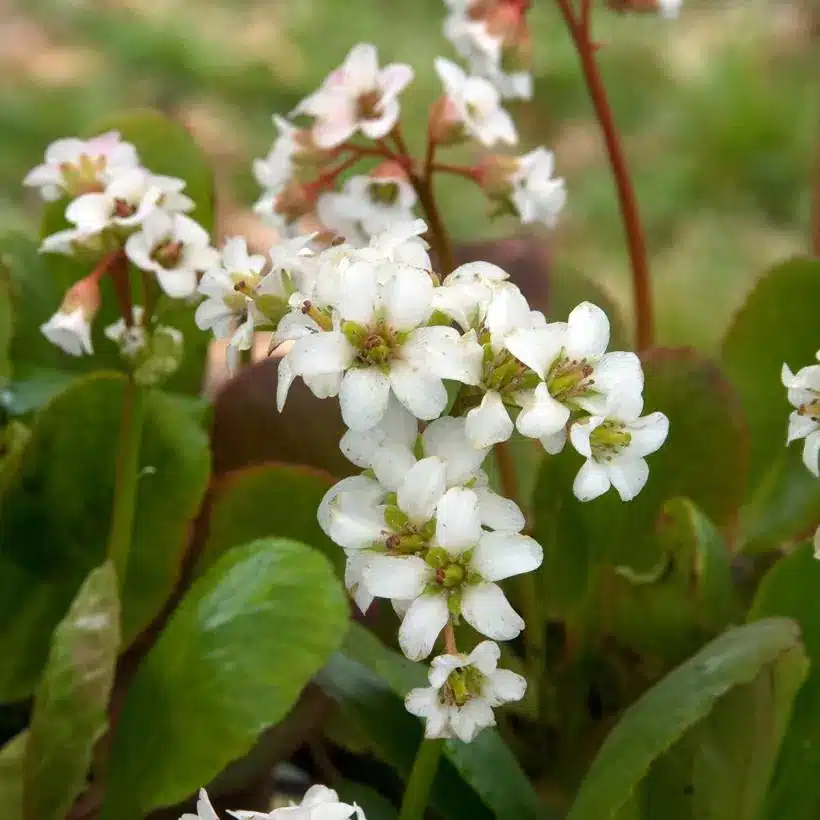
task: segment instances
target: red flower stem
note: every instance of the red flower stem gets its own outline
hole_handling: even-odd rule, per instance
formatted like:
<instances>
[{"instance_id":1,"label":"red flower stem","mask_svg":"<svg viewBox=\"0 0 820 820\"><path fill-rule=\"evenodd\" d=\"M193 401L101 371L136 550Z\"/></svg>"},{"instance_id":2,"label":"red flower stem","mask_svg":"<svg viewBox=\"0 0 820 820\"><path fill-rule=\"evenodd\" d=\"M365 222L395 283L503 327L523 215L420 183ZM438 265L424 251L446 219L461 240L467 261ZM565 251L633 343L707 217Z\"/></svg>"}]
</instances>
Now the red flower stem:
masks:
<instances>
[{"instance_id":1,"label":"red flower stem","mask_svg":"<svg viewBox=\"0 0 820 820\"><path fill-rule=\"evenodd\" d=\"M654 333L653 306L651 291L651 280L645 240L633 185L617 129L595 57L596 45L590 40L588 0L584 0L581 19L577 19L570 0L555 0L564 18L579 56L582 69L588 89L604 139L614 180L626 236L632 271L635 318L635 340L638 351L652 346ZM584 13L587 19L584 24Z\"/></svg>"},{"instance_id":2,"label":"red flower stem","mask_svg":"<svg viewBox=\"0 0 820 820\"><path fill-rule=\"evenodd\" d=\"M402 157L391 150L390 148L383 144L376 146L363 146L347 143L343 143L337 150L339 153L347 151L361 157L371 156L384 158L402 162Z\"/></svg>"},{"instance_id":3,"label":"red flower stem","mask_svg":"<svg viewBox=\"0 0 820 820\"><path fill-rule=\"evenodd\" d=\"M355 165L360 160L359 155L350 157L334 168L322 174L306 186L310 191L309 196L314 196L324 189L333 184L339 175Z\"/></svg>"},{"instance_id":4,"label":"red flower stem","mask_svg":"<svg viewBox=\"0 0 820 820\"><path fill-rule=\"evenodd\" d=\"M428 226L428 235L437 263L442 278L454 269L453 255L450 241L436 202L430 170L426 167L421 175L414 169L411 161L408 171L408 177L416 193L425 215ZM402 157L412 158L398 123L390 134ZM431 149L428 144L428 156Z\"/></svg>"},{"instance_id":5,"label":"red flower stem","mask_svg":"<svg viewBox=\"0 0 820 820\"><path fill-rule=\"evenodd\" d=\"M473 182L477 182L477 173L474 167L466 166L460 166L443 163L432 163L430 167L432 172L448 173L461 176Z\"/></svg>"}]
</instances>

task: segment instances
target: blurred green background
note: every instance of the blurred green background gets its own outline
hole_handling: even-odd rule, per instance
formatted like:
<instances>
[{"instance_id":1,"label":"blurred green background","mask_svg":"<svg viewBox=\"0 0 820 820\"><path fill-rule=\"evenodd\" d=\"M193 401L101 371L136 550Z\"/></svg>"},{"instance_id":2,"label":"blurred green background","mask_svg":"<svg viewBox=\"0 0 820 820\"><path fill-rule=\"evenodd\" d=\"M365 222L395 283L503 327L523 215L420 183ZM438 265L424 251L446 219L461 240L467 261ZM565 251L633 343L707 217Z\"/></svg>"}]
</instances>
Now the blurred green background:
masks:
<instances>
[{"instance_id":1,"label":"blurred green background","mask_svg":"<svg viewBox=\"0 0 820 820\"><path fill-rule=\"evenodd\" d=\"M367 39L378 44L383 61L405 61L415 66L417 78L404 97L405 131L417 147L422 139L427 106L439 91L431 60L438 54L454 56L440 33L444 12L441 0L13 0L0 0L0 212L3 228L36 227L40 204L19 186L24 172L39 161L46 144L57 137L85 132L95 120L122 108L157 106L188 124L214 162L220 193L220 233L244 232L265 239L248 208L257 195L249 160L265 154L274 135L270 114L287 111L341 61L351 44ZM617 120L626 142L648 236L658 308L660 342L714 349L728 319L756 277L770 262L807 248L812 141L818 130L818 79L809 41L808 8L796 0L686 0L679 21L613 14L601 5L595 16L595 33L604 46L599 54ZM550 0L535 0L532 15L535 47L536 100L514 108L526 148L541 142L556 151L559 173L568 179L569 202L557 230L548 237L556 263L602 281L628 313L630 306L629 276L620 220L605 158L569 39ZM457 237L466 239L508 234L518 229L511 220L487 224L483 198L458 179L441 185L445 219Z\"/></svg>"}]
</instances>

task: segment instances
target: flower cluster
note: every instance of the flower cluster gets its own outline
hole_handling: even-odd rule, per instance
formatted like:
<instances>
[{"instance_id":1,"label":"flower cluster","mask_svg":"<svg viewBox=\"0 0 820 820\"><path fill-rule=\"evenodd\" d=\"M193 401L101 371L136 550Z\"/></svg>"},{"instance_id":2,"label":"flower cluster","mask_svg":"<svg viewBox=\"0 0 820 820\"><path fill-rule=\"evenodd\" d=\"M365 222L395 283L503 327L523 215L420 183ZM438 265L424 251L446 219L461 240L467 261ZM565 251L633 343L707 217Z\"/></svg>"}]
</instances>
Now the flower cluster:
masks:
<instances>
[{"instance_id":1,"label":"flower cluster","mask_svg":"<svg viewBox=\"0 0 820 820\"><path fill-rule=\"evenodd\" d=\"M366 820L365 814L357 804L347 804L340 801L337 792L322 785L316 785L308 789L300 803L266 812L250 811L228 811L229 815L237 820L300 820ZM195 814L185 813L179 820L219 820L219 817L212 805L205 790L200 789Z\"/></svg>"},{"instance_id":2,"label":"flower cluster","mask_svg":"<svg viewBox=\"0 0 820 820\"><path fill-rule=\"evenodd\" d=\"M532 95L532 78L529 72L531 57L531 42L526 17L529 0L445 0L449 10L443 31L461 57L467 61L472 72L491 81L504 97L529 99Z\"/></svg>"},{"instance_id":3,"label":"flower cluster","mask_svg":"<svg viewBox=\"0 0 820 820\"><path fill-rule=\"evenodd\" d=\"M38 190L46 201L68 200L64 217L72 227L47 236L42 243L41 252L72 255L88 262L93 272L75 283L66 293L59 309L40 329L48 339L73 357L93 353L92 322L100 306L100 279L106 275L115 280L115 290L124 295L120 321L105 330L105 336L119 345L123 357L131 362L138 381L147 384L163 380L177 368L182 356L182 336L176 329L156 324L155 319L130 303L129 263L139 270L161 290L173 298L190 297L195 291L199 274L219 258L205 230L186 214L194 208L194 203L184 192L184 180L156 174L141 166L136 149L113 131L86 141L74 138L58 140L47 148L44 163L30 171L23 183Z\"/></svg>"},{"instance_id":4,"label":"flower cluster","mask_svg":"<svg viewBox=\"0 0 820 820\"><path fill-rule=\"evenodd\" d=\"M278 406L283 409L293 379L299 377L318 398L338 397L347 431L340 442L342 452L364 473L340 481L326 495L319 510L319 524L347 555L346 585L364 612L375 598L389 598L402 619L397 638L402 651L413 660L427 659L443 632L448 652L433 661L432 691L413 693L407 708L427 718L427 735L472 738L481 727L493 724L492 707L523 695L525 681L495 669L499 650L493 642L515 639L526 626L499 586L506 579L536 570L542 561L542 548L524 532L525 517L515 503L494 493L482 465L492 446L505 443L515 432L540 441L548 452L557 453L568 440L586 460L575 482L575 495L587 501L613 487L625 501L635 497L649 477L645 456L659 448L667 434L668 421L660 412L641 418L643 378L640 362L633 353L607 352L610 325L603 311L587 302L578 306L566 322L550 322L531 307L503 270L488 263L469 263L441 279L434 271L423 239L424 221L396 225L361 248L341 244L316 253L302 246L298 272L289 289L289 311L278 324L273 344L289 343L279 365ZM453 649L453 627L463 621L490 640L467 657Z\"/></svg>"},{"instance_id":5,"label":"flower cluster","mask_svg":"<svg viewBox=\"0 0 820 820\"><path fill-rule=\"evenodd\" d=\"M515 146L519 139L513 120L500 103L505 96L531 96L531 78L525 70L505 71L512 58L527 55L529 39L525 13L527 4L518 0L452 2L446 30L470 64L470 74L441 56L434 61L444 92L430 107L427 132L428 144L424 160L410 155L401 130L400 96L414 77L413 69L404 63L381 65L375 45L358 43L318 89L298 104L289 117L273 116L279 134L266 157L254 161L253 172L262 190L254 210L287 238L315 232L317 245L339 238L359 248L394 223L412 219L416 207L429 192L433 174L454 172L475 182L495 207L495 214L514 214L525 223L542 222L552 226L565 201L564 181L554 177L553 155L542 147L522 156L490 154L465 167L435 163L436 149L472 140L483 151L500 145ZM370 159L376 162L367 172L344 177L355 164Z\"/></svg>"}]
</instances>

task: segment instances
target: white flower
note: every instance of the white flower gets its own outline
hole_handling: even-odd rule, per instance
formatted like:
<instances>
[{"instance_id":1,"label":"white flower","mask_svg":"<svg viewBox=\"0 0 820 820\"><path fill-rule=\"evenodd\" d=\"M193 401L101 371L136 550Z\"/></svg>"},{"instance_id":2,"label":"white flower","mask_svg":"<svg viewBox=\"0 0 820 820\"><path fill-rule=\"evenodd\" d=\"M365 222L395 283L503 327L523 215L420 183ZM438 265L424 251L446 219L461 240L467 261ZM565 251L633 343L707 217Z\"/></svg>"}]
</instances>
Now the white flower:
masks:
<instances>
[{"instance_id":1,"label":"white flower","mask_svg":"<svg viewBox=\"0 0 820 820\"><path fill-rule=\"evenodd\" d=\"M399 117L398 96L412 80L413 72L410 66L402 64L391 64L379 69L377 49L371 44L358 44L352 48L342 65L329 75L320 89L300 103L293 114L307 114L316 118L312 132L316 145L321 148L333 148L344 142L359 130L370 139L382 139L392 130Z\"/></svg>"},{"instance_id":2,"label":"white flower","mask_svg":"<svg viewBox=\"0 0 820 820\"><path fill-rule=\"evenodd\" d=\"M347 820L354 817L358 820L366 820L364 812L355 804L351 805L341 802L336 791L321 785L313 785L305 794L301 804L275 809L267 813L252 811L229 811L228 813L238 820Z\"/></svg>"},{"instance_id":3,"label":"white flower","mask_svg":"<svg viewBox=\"0 0 820 820\"><path fill-rule=\"evenodd\" d=\"M347 431L339 444L342 451L351 462L364 469L371 469L385 491L398 492L412 474L411 470L418 462L415 452L420 451L422 459L434 457L443 462L445 473L444 484L446 488L468 486L477 494L482 525L491 529L518 532L524 527L525 519L517 505L490 489L488 476L480 468L488 452L488 448L475 448L467 437L465 419L446 416L431 422L419 438L415 418L392 397L382 422L365 432Z\"/></svg>"},{"instance_id":4,"label":"white flower","mask_svg":"<svg viewBox=\"0 0 820 820\"><path fill-rule=\"evenodd\" d=\"M84 194L70 203L66 211L66 219L80 229L97 233L111 227L132 228L139 226L151 212L159 208L169 212L182 212L190 210L194 205L193 201L181 193L186 183L180 179L154 175L141 168L134 168L116 175L103 191Z\"/></svg>"},{"instance_id":5,"label":"white flower","mask_svg":"<svg viewBox=\"0 0 820 820\"><path fill-rule=\"evenodd\" d=\"M541 222L551 227L555 224L558 214L562 209L566 201L566 192L564 179L553 177L554 167L554 155L542 146L519 158L516 170L508 177L512 187L510 198L523 223Z\"/></svg>"},{"instance_id":6,"label":"white flower","mask_svg":"<svg viewBox=\"0 0 820 820\"><path fill-rule=\"evenodd\" d=\"M658 8L662 16L668 18L677 18L679 15L683 0L657 0L658 4Z\"/></svg>"},{"instance_id":7,"label":"white flower","mask_svg":"<svg viewBox=\"0 0 820 820\"><path fill-rule=\"evenodd\" d=\"M70 355L77 357L93 353L90 322L81 306L78 306L69 312L58 311L45 323L39 329L49 341Z\"/></svg>"},{"instance_id":8,"label":"white flower","mask_svg":"<svg viewBox=\"0 0 820 820\"><path fill-rule=\"evenodd\" d=\"M459 54L467 61L472 74L487 78L499 91L504 98L531 99L533 93L532 78L529 72L522 70L506 71L503 67L505 51L504 35L495 31L486 13L493 11L493 3L485 4L471 0L447 0L450 12L444 23L443 32ZM515 52L520 44L512 43Z\"/></svg>"},{"instance_id":9,"label":"white flower","mask_svg":"<svg viewBox=\"0 0 820 820\"><path fill-rule=\"evenodd\" d=\"M290 179L293 173L293 157L300 150L295 136L301 131L281 116L275 115L273 119L279 133L266 157L262 159L254 159L252 167L253 173L260 187L269 192L274 191L278 192Z\"/></svg>"},{"instance_id":10,"label":"white flower","mask_svg":"<svg viewBox=\"0 0 820 820\"><path fill-rule=\"evenodd\" d=\"M197 274L214 266L218 260L218 251L211 246L208 234L199 224L183 214L170 214L158 210L151 213L144 221L139 232L131 235L126 242L125 251L129 258L138 268L155 274L162 290L173 298L183 298L191 295L197 288Z\"/></svg>"},{"instance_id":11,"label":"white flower","mask_svg":"<svg viewBox=\"0 0 820 820\"><path fill-rule=\"evenodd\" d=\"M229 370L233 372L237 368L239 351L252 348L254 329L266 321L266 317L257 305L260 294L265 257L248 253L246 240L240 236L227 239L222 249L220 262L207 270L200 281L197 290L207 298L199 304L195 313L195 322L201 330L211 329L217 339L231 337L226 352ZM284 298L279 299L284 308L285 302Z\"/></svg>"},{"instance_id":12,"label":"white flower","mask_svg":"<svg viewBox=\"0 0 820 820\"><path fill-rule=\"evenodd\" d=\"M99 230L86 228L72 228L56 232L44 238L40 244L39 253L57 253L70 256L85 250L92 251L96 249L102 253L104 249L99 240Z\"/></svg>"},{"instance_id":13,"label":"white flower","mask_svg":"<svg viewBox=\"0 0 820 820\"><path fill-rule=\"evenodd\" d=\"M788 400L796 409L790 414L787 441L788 445L797 439L805 439L803 454L803 463L816 476L820 477L820 365L813 365L802 368L794 375L785 363L782 368L781 381L788 390Z\"/></svg>"},{"instance_id":14,"label":"white flower","mask_svg":"<svg viewBox=\"0 0 820 820\"><path fill-rule=\"evenodd\" d=\"M373 596L412 601L404 616L399 632L399 644L405 655L415 661L429 655L439 634L451 617L462 617L480 633L496 640L511 640L524 628L524 622L510 605L497 581L536 569L542 561L542 551L537 542L527 536L509 532L489 532L482 529L478 495L472 490L456 486L435 499L443 482L442 467L438 467L438 484L422 481L425 471L434 471L438 459L430 458L416 464L415 484L402 486L406 497L398 502L401 510L410 509L409 523L421 530L421 538L435 528L429 542L413 555L406 552L417 542L399 536L388 541L385 553L373 555L364 570L364 582Z\"/></svg>"},{"instance_id":15,"label":"white flower","mask_svg":"<svg viewBox=\"0 0 820 820\"><path fill-rule=\"evenodd\" d=\"M394 223L412 222L417 197L412 185L402 176L367 176L361 175L352 177L346 181L342 191L322 194L317 201L317 215L324 225L358 247L364 246L370 237L388 230Z\"/></svg>"},{"instance_id":16,"label":"white flower","mask_svg":"<svg viewBox=\"0 0 820 820\"><path fill-rule=\"evenodd\" d=\"M104 328L104 335L119 346L121 354L126 358L133 359L146 348L147 340L145 329L143 322L145 312L141 306L132 306L133 324L128 325L122 317L116 322Z\"/></svg>"},{"instance_id":17,"label":"white flower","mask_svg":"<svg viewBox=\"0 0 820 820\"><path fill-rule=\"evenodd\" d=\"M407 711L426 720L425 733L426 738L457 738L469 744L482 729L496 725L493 708L522 699L527 686L525 678L511 671L497 668L500 652L498 645L490 641L483 641L469 654L449 654L436 657L432 661L428 678L431 687L411 689L405 700Z\"/></svg>"},{"instance_id":18,"label":"white flower","mask_svg":"<svg viewBox=\"0 0 820 820\"><path fill-rule=\"evenodd\" d=\"M486 147L491 147L500 142L513 146L518 142L518 136L512 118L501 106L499 92L489 81L481 77L469 77L454 63L438 56L435 61L435 67L443 85L453 121L461 123L468 134Z\"/></svg>"},{"instance_id":19,"label":"white flower","mask_svg":"<svg viewBox=\"0 0 820 820\"><path fill-rule=\"evenodd\" d=\"M405 265L383 264L380 270L365 261L351 264L340 272L338 303L333 312L332 329L298 337L284 359L292 374L302 376L309 388L315 391L311 379L322 376L328 395L339 395L343 420L353 430L366 430L378 424L384 415L391 391L416 418L431 420L439 416L448 402L444 378L474 384L479 376L481 350L471 336L462 337L453 327L426 326L432 314L432 281L425 271Z\"/></svg>"},{"instance_id":20,"label":"white flower","mask_svg":"<svg viewBox=\"0 0 820 820\"><path fill-rule=\"evenodd\" d=\"M639 360L635 354L626 352L606 352L610 334L610 325L605 313L597 306L584 302L573 309L566 323L558 322L510 332L505 341L506 348L543 381L532 392L519 397L520 412L515 425L522 435L539 439L549 452L559 452L565 441L564 429L574 411L608 416L616 403L628 421L637 418L642 406L643 374Z\"/></svg>"},{"instance_id":21,"label":"white flower","mask_svg":"<svg viewBox=\"0 0 820 820\"><path fill-rule=\"evenodd\" d=\"M212 805L204 788L199 791L196 808L197 814L186 813L181 816L180 820L219 820L218 816Z\"/></svg>"},{"instance_id":22,"label":"white flower","mask_svg":"<svg viewBox=\"0 0 820 820\"><path fill-rule=\"evenodd\" d=\"M644 457L658 450L668 435L669 423L666 416L658 411L640 419L641 407L629 401L621 413L616 409L609 417L591 416L572 425L570 432L570 440L577 451L587 459L577 475L573 485L573 492L580 501L587 501L597 498L613 486L623 501L630 501L640 492L648 480L649 468Z\"/></svg>"},{"instance_id":23,"label":"white flower","mask_svg":"<svg viewBox=\"0 0 820 820\"><path fill-rule=\"evenodd\" d=\"M92 190L99 190L119 173L135 168L140 164L134 145L121 141L119 133L110 132L88 140L73 138L60 139L50 144L46 151L44 163L31 170L22 182L25 186L39 188L41 196L47 201L55 201L65 193L73 197Z\"/></svg>"}]
</instances>

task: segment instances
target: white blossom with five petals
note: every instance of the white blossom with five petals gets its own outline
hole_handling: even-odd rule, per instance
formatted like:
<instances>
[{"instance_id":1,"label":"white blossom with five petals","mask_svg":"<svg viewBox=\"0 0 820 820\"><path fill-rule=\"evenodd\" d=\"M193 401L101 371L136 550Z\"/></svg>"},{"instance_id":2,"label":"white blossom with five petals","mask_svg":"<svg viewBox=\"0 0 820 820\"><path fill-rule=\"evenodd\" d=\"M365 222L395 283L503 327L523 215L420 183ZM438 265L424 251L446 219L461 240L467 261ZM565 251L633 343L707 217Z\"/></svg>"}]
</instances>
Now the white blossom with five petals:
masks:
<instances>
[{"instance_id":1,"label":"white blossom with five petals","mask_svg":"<svg viewBox=\"0 0 820 820\"><path fill-rule=\"evenodd\" d=\"M787 438L788 445L796 440L805 439L802 458L805 465L815 476L820 477L820 365L812 365L801 368L795 375L785 363L782 368L781 379L788 392L788 399L791 405L796 408L790 415ZM820 359L820 352L816 358Z\"/></svg>"},{"instance_id":2,"label":"white blossom with five petals","mask_svg":"<svg viewBox=\"0 0 820 820\"><path fill-rule=\"evenodd\" d=\"M398 120L400 110L398 97L413 78L413 68L404 64L390 64L380 69L376 46L362 42L352 48L342 65L327 77L320 89L299 103L293 114L306 114L315 118L312 133L317 147L329 149L338 146L359 131L366 137L376 140L385 137L393 128Z\"/></svg>"},{"instance_id":3,"label":"white blossom with five petals","mask_svg":"<svg viewBox=\"0 0 820 820\"><path fill-rule=\"evenodd\" d=\"M409 712L425 720L425 737L430 738L457 738L466 743L471 742L481 730L495 725L494 707L523 699L526 689L526 678L509 670L497 668L501 650L493 641L483 641L468 656L463 653L441 655L432 660L428 677L430 686L411 690L404 701Z\"/></svg>"}]
</instances>

